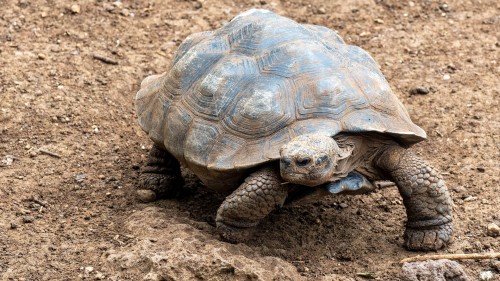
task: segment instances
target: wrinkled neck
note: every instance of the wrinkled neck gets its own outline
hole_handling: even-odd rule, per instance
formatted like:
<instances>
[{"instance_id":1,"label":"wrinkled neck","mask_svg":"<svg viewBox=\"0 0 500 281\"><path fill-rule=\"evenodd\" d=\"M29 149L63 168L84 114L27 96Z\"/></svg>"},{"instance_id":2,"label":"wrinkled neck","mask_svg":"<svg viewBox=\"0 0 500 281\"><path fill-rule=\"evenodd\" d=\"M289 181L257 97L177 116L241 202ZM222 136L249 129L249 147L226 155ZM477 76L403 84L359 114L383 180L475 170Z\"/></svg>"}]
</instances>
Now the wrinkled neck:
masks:
<instances>
[{"instance_id":1,"label":"wrinkled neck","mask_svg":"<svg viewBox=\"0 0 500 281\"><path fill-rule=\"evenodd\" d=\"M365 137L358 135L340 134L334 137L334 138L339 148L343 151L349 151L349 157L344 158L338 160L333 172L330 181L334 181L344 177L350 172L354 170L361 165L363 165L364 159L368 150L368 148L365 143Z\"/></svg>"},{"instance_id":2,"label":"wrinkled neck","mask_svg":"<svg viewBox=\"0 0 500 281\"><path fill-rule=\"evenodd\" d=\"M352 153L350 157L339 160L337 165L333 174L332 180L339 179L346 176L351 171L356 170L369 178L377 178L379 173L377 169L373 165L373 161L383 147L397 145L397 144L392 138L374 133L365 133L361 135L355 134L340 134L334 137L334 138L341 149L352 148Z\"/></svg>"}]
</instances>

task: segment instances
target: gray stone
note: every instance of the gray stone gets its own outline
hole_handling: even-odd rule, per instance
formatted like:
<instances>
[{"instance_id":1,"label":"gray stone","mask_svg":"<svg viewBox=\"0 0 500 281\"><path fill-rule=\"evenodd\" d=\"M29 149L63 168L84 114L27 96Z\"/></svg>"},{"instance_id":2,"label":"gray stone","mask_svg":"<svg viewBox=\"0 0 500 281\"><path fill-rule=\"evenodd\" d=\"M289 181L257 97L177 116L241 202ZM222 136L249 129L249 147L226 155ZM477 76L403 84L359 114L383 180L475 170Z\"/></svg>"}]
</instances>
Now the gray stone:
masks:
<instances>
[{"instance_id":1,"label":"gray stone","mask_svg":"<svg viewBox=\"0 0 500 281\"><path fill-rule=\"evenodd\" d=\"M454 261L449 260L445 259L439 260L431 260L419 262L405 263L402 268L404 280L411 281L465 281L469 280L465 272L460 264Z\"/></svg>"},{"instance_id":2,"label":"gray stone","mask_svg":"<svg viewBox=\"0 0 500 281\"><path fill-rule=\"evenodd\" d=\"M492 271L484 271L480 272L479 276L479 280L484 281L493 280L494 275Z\"/></svg>"}]
</instances>

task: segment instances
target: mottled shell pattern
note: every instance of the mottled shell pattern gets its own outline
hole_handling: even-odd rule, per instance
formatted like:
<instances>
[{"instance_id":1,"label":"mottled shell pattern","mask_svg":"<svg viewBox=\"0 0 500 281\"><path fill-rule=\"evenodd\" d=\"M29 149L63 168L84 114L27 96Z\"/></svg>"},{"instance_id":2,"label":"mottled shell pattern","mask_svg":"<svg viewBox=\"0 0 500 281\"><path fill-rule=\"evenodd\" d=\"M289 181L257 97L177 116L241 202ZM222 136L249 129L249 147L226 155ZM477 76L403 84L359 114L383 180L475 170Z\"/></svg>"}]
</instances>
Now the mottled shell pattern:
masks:
<instances>
[{"instance_id":1,"label":"mottled shell pattern","mask_svg":"<svg viewBox=\"0 0 500 281\"><path fill-rule=\"evenodd\" d=\"M219 29L190 35L180 46L167 73L146 77L136 97L136 106L140 125L158 145L163 146L181 162L190 167L200 167L219 172L244 169L278 159L280 147L296 136L308 133L323 133L333 136L342 132L378 132L391 135L408 145L425 139L425 132L411 121L407 111L393 93L374 60L362 48L347 45L335 32L325 27L306 24L301 24L266 10L251 10L238 16Z\"/></svg>"}]
</instances>

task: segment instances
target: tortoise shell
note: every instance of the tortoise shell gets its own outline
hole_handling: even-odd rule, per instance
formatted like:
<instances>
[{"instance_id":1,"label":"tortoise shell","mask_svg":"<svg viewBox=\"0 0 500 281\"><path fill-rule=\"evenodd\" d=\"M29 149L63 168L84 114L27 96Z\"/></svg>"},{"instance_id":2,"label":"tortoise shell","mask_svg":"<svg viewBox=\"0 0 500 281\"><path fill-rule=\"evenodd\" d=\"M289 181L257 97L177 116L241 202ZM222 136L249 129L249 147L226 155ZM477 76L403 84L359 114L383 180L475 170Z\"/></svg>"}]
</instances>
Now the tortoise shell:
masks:
<instances>
[{"instance_id":1,"label":"tortoise shell","mask_svg":"<svg viewBox=\"0 0 500 281\"><path fill-rule=\"evenodd\" d=\"M161 75L150 76L144 80L136 97L136 107L140 125L155 143L165 148L181 162L191 168L202 167L209 171L220 172L245 169L278 159L280 147L296 136L308 133L323 133L333 136L341 132L350 133L376 132L391 135L404 144L410 145L426 138L425 132L411 121L405 108L393 93L374 60L361 48L348 45L333 31L325 27L299 23L265 10L251 10L236 17L220 29L190 35L180 46L167 72Z\"/></svg>"}]
</instances>

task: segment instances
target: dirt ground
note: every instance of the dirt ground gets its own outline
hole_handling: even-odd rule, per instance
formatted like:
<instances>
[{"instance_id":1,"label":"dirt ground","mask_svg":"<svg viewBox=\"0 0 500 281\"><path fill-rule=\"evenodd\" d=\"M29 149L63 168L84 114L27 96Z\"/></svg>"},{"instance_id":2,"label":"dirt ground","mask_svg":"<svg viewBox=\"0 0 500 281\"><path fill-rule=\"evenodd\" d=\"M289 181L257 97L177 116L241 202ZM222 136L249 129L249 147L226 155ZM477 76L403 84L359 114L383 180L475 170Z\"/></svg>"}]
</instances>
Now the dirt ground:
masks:
<instances>
[{"instance_id":1,"label":"dirt ground","mask_svg":"<svg viewBox=\"0 0 500 281\"><path fill-rule=\"evenodd\" d=\"M500 175L500 91L500 2L493 0L434 1L362 0L326 1L280 0L128 1L118 2L95 0L0 0L0 275L3 280L202 280L365 280L357 273L368 272L380 280L401 280L400 259L422 253L407 252L402 246L405 213L397 189L391 188L361 196L328 198L312 204L286 207L271 214L260 226L257 236L245 245L231 245L220 241L214 230L213 216L223 197L204 189L192 176L188 184L198 191L178 199L145 204L138 203L132 195L151 144L136 122L133 98L144 76L164 71L177 46L191 33L219 27L239 13L253 7L270 9L301 22L324 25L335 30L350 44L361 46L375 58L394 91L407 108L414 121L428 132L428 140L415 146L416 151L443 172L455 202L455 242L439 253L500 252L500 239L486 230L491 223L500 224L500 200L498 194ZM475 261L461 262L472 281L477 279L481 271L491 271L499 281L500 262L491 260ZM93 53L106 56L118 64L109 64L93 58ZM427 87L427 94L413 94L416 87Z\"/></svg>"}]
</instances>

